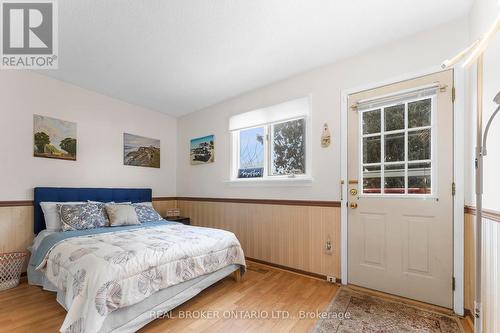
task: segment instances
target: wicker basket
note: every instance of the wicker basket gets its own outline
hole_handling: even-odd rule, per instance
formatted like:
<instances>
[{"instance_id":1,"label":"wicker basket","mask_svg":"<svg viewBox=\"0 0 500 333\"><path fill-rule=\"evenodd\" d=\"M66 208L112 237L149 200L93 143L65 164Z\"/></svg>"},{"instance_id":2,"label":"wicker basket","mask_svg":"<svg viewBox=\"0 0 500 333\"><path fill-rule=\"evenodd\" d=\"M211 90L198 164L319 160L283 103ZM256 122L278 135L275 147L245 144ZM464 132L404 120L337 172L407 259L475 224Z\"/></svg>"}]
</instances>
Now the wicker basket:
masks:
<instances>
[{"instance_id":1,"label":"wicker basket","mask_svg":"<svg viewBox=\"0 0 500 333\"><path fill-rule=\"evenodd\" d=\"M14 252L10 253L0 253L0 291L8 289L15 287L19 284L21 272L24 264L25 259L27 255L25 252Z\"/></svg>"}]
</instances>

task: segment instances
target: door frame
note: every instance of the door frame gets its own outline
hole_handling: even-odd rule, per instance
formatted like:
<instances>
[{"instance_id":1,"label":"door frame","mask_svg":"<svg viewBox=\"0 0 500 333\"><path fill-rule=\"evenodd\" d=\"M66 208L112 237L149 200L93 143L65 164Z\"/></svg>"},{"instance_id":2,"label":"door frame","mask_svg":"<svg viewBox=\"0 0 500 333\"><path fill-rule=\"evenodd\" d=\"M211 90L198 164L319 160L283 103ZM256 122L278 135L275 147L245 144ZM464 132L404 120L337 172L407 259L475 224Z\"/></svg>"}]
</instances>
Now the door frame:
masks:
<instances>
[{"instance_id":1,"label":"door frame","mask_svg":"<svg viewBox=\"0 0 500 333\"><path fill-rule=\"evenodd\" d=\"M457 65L452 67L455 92L455 100L453 104L454 119L453 124L453 166L454 172L453 179L456 191L453 200L453 275L455 279L455 289L453 293L453 310L458 315L464 316L464 188L465 182L464 178L465 160L465 108L465 72L462 67ZM349 109L348 102L348 96L361 91L372 89L382 86L416 78L422 76L428 75L443 71L441 67L437 66L424 70L405 74L400 76L347 89L341 89L341 204L341 284L348 284L348 218L347 205L348 193L347 154L348 134L347 113Z\"/></svg>"}]
</instances>

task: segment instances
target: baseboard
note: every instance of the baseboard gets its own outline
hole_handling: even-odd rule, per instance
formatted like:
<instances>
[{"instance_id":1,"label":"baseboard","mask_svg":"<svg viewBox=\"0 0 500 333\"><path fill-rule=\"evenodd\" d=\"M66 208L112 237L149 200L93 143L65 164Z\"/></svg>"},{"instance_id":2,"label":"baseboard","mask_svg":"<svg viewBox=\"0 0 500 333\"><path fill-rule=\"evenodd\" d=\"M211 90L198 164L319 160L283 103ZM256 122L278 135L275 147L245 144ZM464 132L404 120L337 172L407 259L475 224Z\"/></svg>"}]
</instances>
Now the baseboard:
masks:
<instances>
[{"instance_id":1,"label":"baseboard","mask_svg":"<svg viewBox=\"0 0 500 333\"><path fill-rule=\"evenodd\" d=\"M297 274L303 275L326 281L327 280L327 276L325 275L309 272L302 270L282 265L269 262L262 260L249 257L245 257L247 260L261 264L287 271ZM340 283L341 280L338 278L336 278L336 283Z\"/></svg>"},{"instance_id":2,"label":"baseboard","mask_svg":"<svg viewBox=\"0 0 500 333\"><path fill-rule=\"evenodd\" d=\"M474 326L474 316L470 310L468 309L464 309L464 318L468 321L469 321L472 327Z\"/></svg>"}]
</instances>

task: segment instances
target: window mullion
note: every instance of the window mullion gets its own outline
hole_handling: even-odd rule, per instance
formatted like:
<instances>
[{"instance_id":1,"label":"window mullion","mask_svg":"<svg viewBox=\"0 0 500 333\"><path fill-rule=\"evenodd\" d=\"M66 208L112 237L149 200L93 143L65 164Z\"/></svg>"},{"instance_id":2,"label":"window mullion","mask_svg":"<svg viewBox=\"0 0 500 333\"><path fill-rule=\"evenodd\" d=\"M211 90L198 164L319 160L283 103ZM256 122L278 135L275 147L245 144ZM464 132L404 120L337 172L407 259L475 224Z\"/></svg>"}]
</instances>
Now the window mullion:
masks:
<instances>
[{"instance_id":1,"label":"window mullion","mask_svg":"<svg viewBox=\"0 0 500 333\"><path fill-rule=\"evenodd\" d=\"M405 194L408 194L408 104L406 101L405 105L404 114L404 124L405 128L404 135L404 141L405 159L404 170Z\"/></svg>"},{"instance_id":2,"label":"window mullion","mask_svg":"<svg viewBox=\"0 0 500 333\"><path fill-rule=\"evenodd\" d=\"M271 142L270 137L271 125L266 125L265 128L265 135L264 156L264 171L263 178L268 178L270 175L270 169L271 171L270 165L271 161L270 150L271 152L270 146Z\"/></svg>"},{"instance_id":3,"label":"window mullion","mask_svg":"<svg viewBox=\"0 0 500 333\"><path fill-rule=\"evenodd\" d=\"M381 133L380 141L381 143L381 155L380 159L381 163L381 180L380 178L381 184L381 195L385 195L385 108L381 108L381 127L380 125Z\"/></svg>"}]
</instances>

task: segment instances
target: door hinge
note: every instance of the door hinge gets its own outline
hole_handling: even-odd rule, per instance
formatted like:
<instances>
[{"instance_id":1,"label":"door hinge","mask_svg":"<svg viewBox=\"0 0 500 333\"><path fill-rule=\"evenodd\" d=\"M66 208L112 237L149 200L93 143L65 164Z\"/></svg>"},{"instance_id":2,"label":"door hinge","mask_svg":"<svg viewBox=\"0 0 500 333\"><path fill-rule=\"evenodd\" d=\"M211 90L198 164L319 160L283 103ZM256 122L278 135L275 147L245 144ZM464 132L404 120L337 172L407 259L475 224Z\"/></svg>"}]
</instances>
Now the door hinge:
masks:
<instances>
[{"instance_id":1,"label":"door hinge","mask_svg":"<svg viewBox=\"0 0 500 333\"><path fill-rule=\"evenodd\" d=\"M456 90L454 86L452 89L452 102L455 102L456 96Z\"/></svg>"},{"instance_id":2,"label":"door hinge","mask_svg":"<svg viewBox=\"0 0 500 333\"><path fill-rule=\"evenodd\" d=\"M455 277L452 277L452 289L454 292L455 288Z\"/></svg>"},{"instance_id":3,"label":"door hinge","mask_svg":"<svg viewBox=\"0 0 500 333\"><path fill-rule=\"evenodd\" d=\"M452 196L455 196L456 194L456 186L455 182L452 182Z\"/></svg>"}]
</instances>

